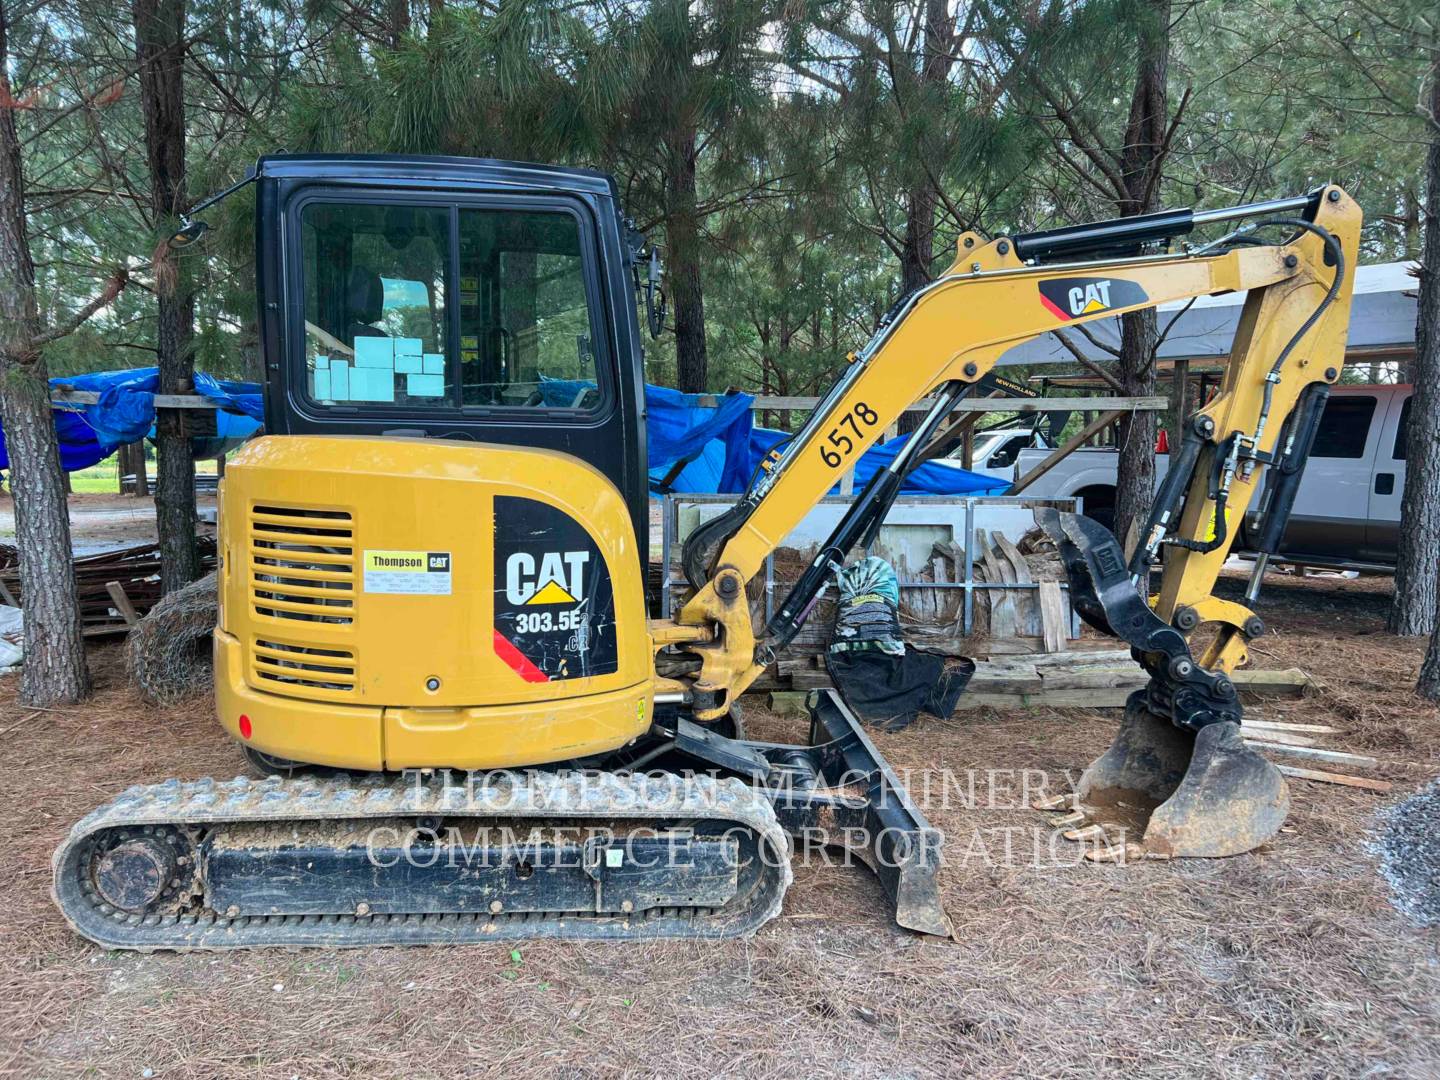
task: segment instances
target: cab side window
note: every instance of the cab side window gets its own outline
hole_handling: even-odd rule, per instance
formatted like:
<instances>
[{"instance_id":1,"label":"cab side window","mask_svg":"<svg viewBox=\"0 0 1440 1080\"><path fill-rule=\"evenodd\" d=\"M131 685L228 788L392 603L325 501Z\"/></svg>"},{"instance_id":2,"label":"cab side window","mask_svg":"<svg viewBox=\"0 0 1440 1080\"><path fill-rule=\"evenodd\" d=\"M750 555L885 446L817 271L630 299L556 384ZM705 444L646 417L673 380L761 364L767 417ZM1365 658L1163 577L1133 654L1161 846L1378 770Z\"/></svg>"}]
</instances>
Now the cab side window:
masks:
<instances>
[{"instance_id":1,"label":"cab side window","mask_svg":"<svg viewBox=\"0 0 1440 1080\"><path fill-rule=\"evenodd\" d=\"M1331 396L1326 405L1320 421L1311 453L1313 457L1358 459L1364 456L1371 423L1377 406L1377 398L1373 396Z\"/></svg>"},{"instance_id":2,"label":"cab side window","mask_svg":"<svg viewBox=\"0 0 1440 1080\"><path fill-rule=\"evenodd\" d=\"M1392 452L1393 459L1402 461L1406 459L1406 450L1408 439L1408 430L1411 407L1413 397L1407 397L1403 403L1397 429L1395 442Z\"/></svg>"},{"instance_id":3,"label":"cab side window","mask_svg":"<svg viewBox=\"0 0 1440 1080\"><path fill-rule=\"evenodd\" d=\"M596 360L578 222L571 215L551 212L461 209L459 223L460 265L460 353L464 404L581 407L596 401Z\"/></svg>"},{"instance_id":4,"label":"cab side window","mask_svg":"<svg viewBox=\"0 0 1440 1080\"><path fill-rule=\"evenodd\" d=\"M308 393L318 404L370 404L432 407L445 405L451 392L446 372L446 265L449 242L449 210L444 207L311 203L301 212L301 241L304 270L305 346L304 358Z\"/></svg>"}]
</instances>

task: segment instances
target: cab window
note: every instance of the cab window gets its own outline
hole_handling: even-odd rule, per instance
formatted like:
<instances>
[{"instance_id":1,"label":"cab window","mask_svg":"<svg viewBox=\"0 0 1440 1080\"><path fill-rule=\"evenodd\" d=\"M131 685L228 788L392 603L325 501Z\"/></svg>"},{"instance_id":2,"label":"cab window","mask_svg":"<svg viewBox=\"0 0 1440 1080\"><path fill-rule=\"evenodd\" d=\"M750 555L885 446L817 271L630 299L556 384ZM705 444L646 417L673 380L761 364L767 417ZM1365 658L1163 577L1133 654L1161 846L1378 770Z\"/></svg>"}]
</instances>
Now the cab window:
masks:
<instances>
[{"instance_id":1,"label":"cab window","mask_svg":"<svg viewBox=\"0 0 1440 1080\"><path fill-rule=\"evenodd\" d=\"M446 268L449 243L448 207L310 203L300 213L304 292L304 361L308 394L317 404L378 405L434 408L448 405L453 391L447 372Z\"/></svg>"},{"instance_id":2,"label":"cab window","mask_svg":"<svg viewBox=\"0 0 1440 1080\"><path fill-rule=\"evenodd\" d=\"M568 214L471 209L459 211L460 278L459 282L460 348L463 400L466 405L581 406L595 397L596 363L578 222Z\"/></svg>"},{"instance_id":3,"label":"cab window","mask_svg":"<svg viewBox=\"0 0 1440 1080\"><path fill-rule=\"evenodd\" d=\"M596 409L600 405L595 338L580 220L570 212L542 209L313 201L303 204L299 214L304 327L304 382L310 400L319 406L416 410L479 408Z\"/></svg>"}]
</instances>

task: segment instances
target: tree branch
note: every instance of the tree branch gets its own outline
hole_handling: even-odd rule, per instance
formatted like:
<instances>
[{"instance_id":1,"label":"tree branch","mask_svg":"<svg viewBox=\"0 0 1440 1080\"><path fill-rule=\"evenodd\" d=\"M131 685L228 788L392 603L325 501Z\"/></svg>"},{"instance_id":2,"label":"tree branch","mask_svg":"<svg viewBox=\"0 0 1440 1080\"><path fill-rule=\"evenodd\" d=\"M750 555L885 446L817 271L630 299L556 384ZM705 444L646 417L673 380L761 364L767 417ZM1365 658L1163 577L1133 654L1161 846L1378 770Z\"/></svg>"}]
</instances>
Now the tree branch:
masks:
<instances>
[{"instance_id":1,"label":"tree branch","mask_svg":"<svg viewBox=\"0 0 1440 1080\"><path fill-rule=\"evenodd\" d=\"M100 310L112 303L129 282L129 271L123 266L116 269L101 291L66 320L39 334L32 340L31 345L37 350L45 345L64 337L74 332Z\"/></svg>"}]
</instances>

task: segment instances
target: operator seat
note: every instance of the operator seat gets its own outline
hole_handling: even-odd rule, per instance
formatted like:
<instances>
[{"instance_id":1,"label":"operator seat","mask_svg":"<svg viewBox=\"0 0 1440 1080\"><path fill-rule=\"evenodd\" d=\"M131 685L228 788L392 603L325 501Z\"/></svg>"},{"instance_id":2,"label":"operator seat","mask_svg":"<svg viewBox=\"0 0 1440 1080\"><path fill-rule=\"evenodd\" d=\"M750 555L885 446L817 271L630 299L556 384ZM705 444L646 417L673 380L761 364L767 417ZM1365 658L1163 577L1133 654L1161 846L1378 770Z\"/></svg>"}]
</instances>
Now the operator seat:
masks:
<instances>
[{"instance_id":1,"label":"operator seat","mask_svg":"<svg viewBox=\"0 0 1440 1080\"><path fill-rule=\"evenodd\" d=\"M384 290L380 275L367 267L358 266L351 269L347 290L347 311L348 319L344 336L346 343L358 337L387 337L384 331L372 325L380 320L383 312Z\"/></svg>"}]
</instances>

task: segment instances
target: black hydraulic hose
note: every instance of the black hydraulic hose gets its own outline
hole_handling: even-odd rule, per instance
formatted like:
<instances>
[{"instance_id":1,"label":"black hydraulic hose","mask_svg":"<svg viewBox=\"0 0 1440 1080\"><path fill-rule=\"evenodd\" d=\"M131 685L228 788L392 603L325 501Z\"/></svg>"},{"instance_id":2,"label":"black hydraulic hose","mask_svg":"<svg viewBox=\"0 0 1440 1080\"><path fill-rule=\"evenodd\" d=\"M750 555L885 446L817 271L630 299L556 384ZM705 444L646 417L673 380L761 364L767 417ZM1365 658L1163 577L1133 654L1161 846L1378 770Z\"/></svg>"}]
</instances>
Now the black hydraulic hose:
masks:
<instances>
[{"instance_id":1,"label":"black hydraulic hose","mask_svg":"<svg viewBox=\"0 0 1440 1080\"><path fill-rule=\"evenodd\" d=\"M1208 493L1209 497L1214 503L1214 534L1209 540L1195 541L1183 538L1173 538L1166 541L1170 545L1203 554L1207 554L1219 548L1228 538L1228 523L1227 519L1228 493L1222 482L1226 459L1230 456L1231 446L1239 433L1234 433L1223 443L1217 446L1212 464Z\"/></svg>"},{"instance_id":2,"label":"black hydraulic hose","mask_svg":"<svg viewBox=\"0 0 1440 1080\"><path fill-rule=\"evenodd\" d=\"M1322 227L1298 218L1273 218L1257 223L1256 229L1278 225L1291 227L1311 233L1321 239L1335 266L1335 273L1325 296L1288 342L1277 357L1266 379L1262 407L1256 430L1257 441L1265 426L1271 407L1274 385L1285 362L1303 337L1308 333L1336 298L1344 281L1346 262L1342 246L1332 233Z\"/></svg>"}]
</instances>

